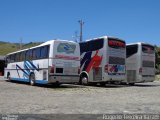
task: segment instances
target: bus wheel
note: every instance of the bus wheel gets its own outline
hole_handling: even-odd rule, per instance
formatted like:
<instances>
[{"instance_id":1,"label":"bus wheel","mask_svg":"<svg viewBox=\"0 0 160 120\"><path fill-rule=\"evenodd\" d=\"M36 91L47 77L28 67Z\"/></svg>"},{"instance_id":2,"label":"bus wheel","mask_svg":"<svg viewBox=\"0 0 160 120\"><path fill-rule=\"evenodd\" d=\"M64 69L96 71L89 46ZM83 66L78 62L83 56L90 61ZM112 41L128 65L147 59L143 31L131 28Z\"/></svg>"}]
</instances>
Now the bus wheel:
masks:
<instances>
[{"instance_id":1,"label":"bus wheel","mask_svg":"<svg viewBox=\"0 0 160 120\"><path fill-rule=\"evenodd\" d=\"M105 87L106 83L105 82L101 82L100 85L100 86Z\"/></svg>"},{"instance_id":2,"label":"bus wheel","mask_svg":"<svg viewBox=\"0 0 160 120\"><path fill-rule=\"evenodd\" d=\"M56 82L51 84L55 87L59 87L61 84L58 82Z\"/></svg>"},{"instance_id":3,"label":"bus wheel","mask_svg":"<svg viewBox=\"0 0 160 120\"><path fill-rule=\"evenodd\" d=\"M130 86L134 86L136 84L134 83L129 83Z\"/></svg>"},{"instance_id":4,"label":"bus wheel","mask_svg":"<svg viewBox=\"0 0 160 120\"><path fill-rule=\"evenodd\" d=\"M88 78L86 76L82 76L81 81L82 85L88 85Z\"/></svg>"},{"instance_id":5,"label":"bus wheel","mask_svg":"<svg viewBox=\"0 0 160 120\"><path fill-rule=\"evenodd\" d=\"M32 73L29 78L30 82L30 85L34 86L35 84L35 75Z\"/></svg>"}]
</instances>

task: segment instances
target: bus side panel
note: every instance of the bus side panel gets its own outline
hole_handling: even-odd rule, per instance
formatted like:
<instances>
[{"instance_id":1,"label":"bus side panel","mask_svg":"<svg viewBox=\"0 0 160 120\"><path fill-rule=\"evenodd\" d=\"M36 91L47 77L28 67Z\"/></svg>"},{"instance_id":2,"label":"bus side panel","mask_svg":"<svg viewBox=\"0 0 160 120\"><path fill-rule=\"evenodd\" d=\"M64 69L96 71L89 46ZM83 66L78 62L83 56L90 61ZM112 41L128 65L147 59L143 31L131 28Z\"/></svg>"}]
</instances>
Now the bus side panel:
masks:
<instances>
[{"instance_id":1,"label":"bus side panel","mask_svg":"<svg viewBox=\"0 0 160 120\"><path fill-rule=\"evenodd\" d=\"M84 52L81 56L81 70L87 72L89 75L89 82L98 82L102 81L102 67L103 53L103 49L98 49L100 50L94 51Z\"/></svg>"},{"instance_id":2,"label":"bus side panel","mask_svg":"<svg viewBox=\"0 0 160 120\"><path fill-rule=\"evenodd\" d=\"M37 82L42 81L48 81L48 68L49 62L48 61L50 60L46 59L40 59L42 60L37 60L33 61L32 70L29 72L33 72L35 74L35 78Z\"/></svg>"},{"instance_id":3,"label":"bus side panel","mask_svg":"<svg viewBox=\"0 0 160 120\"><path fill-rule=\"evenodd\" d=\"M28 82L29 82L28 74L28 70L24 70L23 64L25 63L21 62L18 62L16 63L10 63L8 64L6 74L9 73L10 73L10 76L11 80L23 81Z\"/></svg>"},{"instance_id":4,"label":"bus side panel","mask_svg":"<svg viewBox=\"0 0 160 120\"><path fill-rule=\"evenodd\" d=\"M8 69L6 72L6 76L7 78L7 73L10 72L10 76L12 80L16 80L29 82L29 78L31 73L33 73L35 76L35 80L38 82L45 80L48 80L48 59L44 59L42 60L43 59L39 60L27 61L22 62L12 63L8 64L7 70Z\"/></svg>"}]
</instances>

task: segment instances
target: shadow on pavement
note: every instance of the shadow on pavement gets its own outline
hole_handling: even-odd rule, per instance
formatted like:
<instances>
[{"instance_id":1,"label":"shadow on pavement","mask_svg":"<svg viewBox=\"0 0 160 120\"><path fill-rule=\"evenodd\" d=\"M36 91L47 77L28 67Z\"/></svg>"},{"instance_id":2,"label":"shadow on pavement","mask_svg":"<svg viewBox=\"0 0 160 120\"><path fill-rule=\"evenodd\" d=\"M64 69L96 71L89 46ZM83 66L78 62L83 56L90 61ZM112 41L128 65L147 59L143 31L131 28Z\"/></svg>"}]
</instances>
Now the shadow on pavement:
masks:
<instances>
[{"instance_id":1,"label":"shadow on pavement","mask_svg":"<svg viewBox=\"0 0 160 120\"><path fill-rule=\"evenodd\" d=\"M159 87L160 85L160 84L155 84L157 83L152 84L154 83L148 84L150 83L147 84L143 83L145 84L141 83L137 83L134 85L130 87L132 87L136 86L137 87Z\"/></svg>"},{"instance_id":2,"label":"shadow on pavement","mask_svg":"<svg viewBox=\"0 0 160 120\"><path fill-rule=\"evenodd\" d=\"M35 87L39 87L50 88L82 88L93 87L97 88L95 87L100 88L116 88L131 87L159 87L160 85L160 81L159 83L157 82L153 82L149 83L136 83L135 85L119 84L107 84L103 85L103 86L99 84L95 85L85 85L69 84L63 84L59 85L53 84L36 84ZM5 80L8 82L19 84L29 85L30 87L30 84L26 82L14 81L9 81Z\"/></svg>"}]
</instances>

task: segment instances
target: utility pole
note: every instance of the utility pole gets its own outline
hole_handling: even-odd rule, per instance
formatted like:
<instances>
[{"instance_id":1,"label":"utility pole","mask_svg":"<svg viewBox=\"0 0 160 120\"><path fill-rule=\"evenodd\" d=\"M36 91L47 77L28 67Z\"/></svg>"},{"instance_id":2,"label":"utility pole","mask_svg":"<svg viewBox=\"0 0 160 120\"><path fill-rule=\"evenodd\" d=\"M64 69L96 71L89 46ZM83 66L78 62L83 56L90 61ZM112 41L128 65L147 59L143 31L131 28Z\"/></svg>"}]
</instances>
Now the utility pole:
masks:
<instances>
[{"instance_id":1,"label":"utility pole","mask_svg":"<svg viewBox=\"0 0 160 120\"><path fill-rule=\"evenodd\" d=\"M82 42L83 38L83 27L84 23L83 20L80 20L78 21L80 25L80 42Z\"/></svg>"}]
</instances>

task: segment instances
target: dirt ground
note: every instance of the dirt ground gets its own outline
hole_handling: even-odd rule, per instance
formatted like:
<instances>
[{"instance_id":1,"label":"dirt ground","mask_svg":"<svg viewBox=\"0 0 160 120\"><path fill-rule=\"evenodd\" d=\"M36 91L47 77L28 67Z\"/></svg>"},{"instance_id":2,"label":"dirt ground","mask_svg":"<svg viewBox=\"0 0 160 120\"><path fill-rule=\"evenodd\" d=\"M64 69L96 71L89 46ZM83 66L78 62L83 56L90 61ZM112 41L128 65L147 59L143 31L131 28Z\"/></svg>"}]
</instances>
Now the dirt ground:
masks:
<instances>
[{"instance_id":1,"label":"dirt ground","mask_svg":"<svg viewBox=\"0 0 160 120\"><path fill-rule=\"evenodd\" d=\"M112 114L119 113L149 113L160 114L160 82L156 81L151 83L147 83L137 84L135 86L121 85L106 85L105 87L95 86L90 86L68 85L61 85L60 87L56 87L49 85L45 85L31 86L26 83L12 82L2 81L1 79L0 84L0 113L3 114L62 114L103 114L108 113Z\"/></svg>"}]
</instances>

